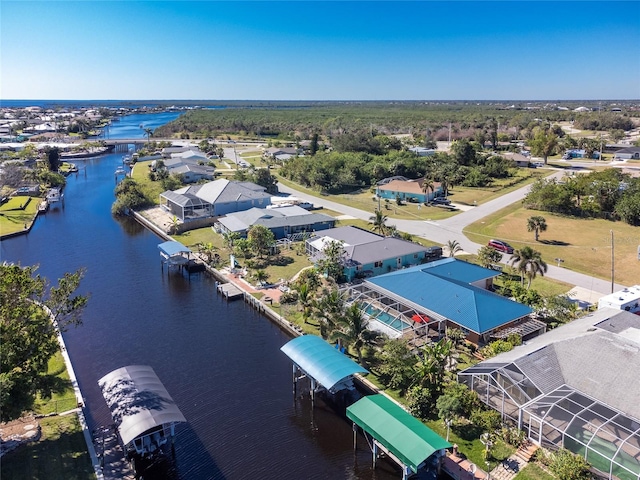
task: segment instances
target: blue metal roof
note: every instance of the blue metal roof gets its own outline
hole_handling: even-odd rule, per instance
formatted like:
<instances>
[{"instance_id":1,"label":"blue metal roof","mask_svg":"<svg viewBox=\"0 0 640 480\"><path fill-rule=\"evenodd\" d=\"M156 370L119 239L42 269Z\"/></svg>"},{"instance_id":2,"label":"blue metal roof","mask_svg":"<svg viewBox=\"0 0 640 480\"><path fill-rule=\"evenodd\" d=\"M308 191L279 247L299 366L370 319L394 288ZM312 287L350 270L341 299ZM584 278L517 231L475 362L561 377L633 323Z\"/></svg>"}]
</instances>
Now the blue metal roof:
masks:
<instances>
[{"instance_id":1,"label":"blue metal roof","mask_svg":"<svg viewBox=\"0 0 640 480\"><path fill-rule=\"evenodd\" d=\"M179 242L175 241L168 241L162 243L158 245L158 248L169 257L181 253L190 253L191 250Z\"/></svg>"},{"instance_id":2,"label":"blue metal roof","mask_svg":"<svg viewBox=\"0 0 640 480\"><path fill-rule=\"evenodd\" d=\"M424 266L401 270L369 279L366 281L384 289L399 297L404 298L469 330L482 334L531 313L532 309L527 306L453 278L443 278L438 275L431 275L431 269Z\"/></svg>"},{"instance_id":3,"label":"blue metal roof","mask_svg":"<svg viewBox=\"0 0 640 480\"><path fill-rule=\"evenodd\" d=\"M368 374L369 372L318 336L310 335L304 335L293 339L280 348L296 364L309 375L319 382L324 388L330 389L344 379L357 373Z\"/></svg>"},{"instance_id":4,"label":"blue metal roof","mask_svg":"<svg viewBox=\"0 0 640 480\"><path fill-rule=\"evenodd\" d=\"M498 276L500 272L482 267L477 265L451 258L444 258L438 260L406 269L397 270L386 275L401 275L409 271L424 271L429 274L438 276L445 279L456 280L465 283L472 283L481 280Z\"/></svg>"}]
</instances>

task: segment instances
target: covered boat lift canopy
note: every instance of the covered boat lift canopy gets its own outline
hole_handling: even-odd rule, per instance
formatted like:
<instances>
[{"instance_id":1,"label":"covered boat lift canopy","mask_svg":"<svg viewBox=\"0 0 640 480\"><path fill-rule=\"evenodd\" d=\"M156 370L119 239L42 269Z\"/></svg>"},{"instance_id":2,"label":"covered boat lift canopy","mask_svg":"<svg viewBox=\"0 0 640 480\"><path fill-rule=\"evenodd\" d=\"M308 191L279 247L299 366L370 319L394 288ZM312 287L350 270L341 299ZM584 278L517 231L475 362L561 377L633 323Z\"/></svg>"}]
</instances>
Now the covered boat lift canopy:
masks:
<instances>
[{"instance_id":1,"label":"covered boat lift canopy","mask_svg":"<svg viewBox=\"0 0 640 480\"><path fill-rule=\"evenodd\" d=\"M189 262L189 258L191 253L190 249L179 242L175 241L167 241L158 245L164 263L166 263L170 266L174 265L181 266Z\"/></svg>"},{"instance_id":2,"label":"covered boat lift canopy","mask_svg":"<svg viewBox=\"0 0 640 480\"><path fill-rule=\"evenodd\" d=\"M417 473L418 469L424 466L427 460L434 455L434 462L445 454L444 450L452 445L384 395L379 394L364 397L346 409L347 418L354 422L354 449L356 440L356 425L373 438L373 455L374 467L379 448L401 465L404 479L412 472Z\"/></svg>"},{"instance_id":3,"label":"covered boat lift canopy","mask_svg":"<svg viewBox=\"0 0 640 480\"><path fill-rule=\"evenodd\" d=\"M332 393L339 390L353 388L352 377L358 373L368 375L368 371L322 339L314 335L304 335L293 339L280 348L294 363L293 367L294 391L297 380L308 376L311 380L312 387L311 391L312 401L317 383ZM297 377L297 369L303 372L303 376Z\"/></svg>"},{"instance_id":4,"label":"covered boat lift canopy","mask_svg":"<svg viewBox=\"0 0 640 480\"><path fill-rule=\"evenodd\" d=\"M105 400L109 408L121 438L128 451L134 450L141 455L154 453L166 442L167 438L174 435L174 424L178 422L186 422L185 418L151 367L142 365L132 365L117 369L102 377L98 382Z\"/></svg>"}]
</instances>

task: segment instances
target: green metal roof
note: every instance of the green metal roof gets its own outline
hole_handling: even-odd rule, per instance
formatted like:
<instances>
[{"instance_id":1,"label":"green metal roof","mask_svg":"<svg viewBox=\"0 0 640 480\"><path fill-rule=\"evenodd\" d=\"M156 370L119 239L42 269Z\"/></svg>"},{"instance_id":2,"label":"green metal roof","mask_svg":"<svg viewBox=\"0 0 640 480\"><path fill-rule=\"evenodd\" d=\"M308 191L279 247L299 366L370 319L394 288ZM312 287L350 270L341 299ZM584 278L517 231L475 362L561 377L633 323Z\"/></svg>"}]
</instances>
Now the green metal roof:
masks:
<instances>
[{"instance_id":1,"label":"green metal roof","mask_svg":"<svg viewBox=\"0 0 640 480\"><path fill-rule=\"evenodd\" d=\"M346 409L347 417L359 426L416 473L419 466L436 451L452 447L449 443L420 421L411 415L384 395L379 394L364 397Z\"/></svg>"},{"instance_id":2,"label":"green metal roof","mask_svg":"<svg viewBox=\"0 0 640 480\"><path fill-rule=\"evenodd\" d=\"M326 388L330 389L344 379L356 373L368 374L369 372L344 354L340 352L321 338L313 335L304 335L293 339L280 348L288 356L303 370Z\"/></svg>"}]
</instances>

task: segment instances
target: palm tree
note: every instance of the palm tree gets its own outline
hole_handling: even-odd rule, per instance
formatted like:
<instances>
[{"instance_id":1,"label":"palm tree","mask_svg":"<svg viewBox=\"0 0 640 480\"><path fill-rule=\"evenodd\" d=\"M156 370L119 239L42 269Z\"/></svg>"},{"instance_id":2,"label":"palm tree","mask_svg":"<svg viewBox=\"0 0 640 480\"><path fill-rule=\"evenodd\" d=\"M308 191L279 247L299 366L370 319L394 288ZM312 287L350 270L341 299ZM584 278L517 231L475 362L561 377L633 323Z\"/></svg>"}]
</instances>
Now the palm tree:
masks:
<instances>
[{"instance_id":1,"label":"palm tree","mask_svg":"<svg viewBox=\"0 0 640 480\"><path fill-rule=\"evenodd\" d=\"M527 230L530 232L534 232L536 243L539 239L539 233L547 230L547 226L545 218L541 216L533 216L528 218L527 223Z\"/></svg>"},{"instance_id":2,"label":"palm tree","mask_svg":"<svg viewBox=\"0 0 640 480\"><path fill-rule=\"evenodd\" d=\"M385 235L387 228L386 222L389 218L380 211L382 210L376 209L374 212L374 216L370 217L368 221L372 223L372 228L370 228L374 231L378 231L381 235Z\"/></svg>"},{"instance_id":3,"label":"palm tree","mask_svg":"<svg viewBox=\"0 0 640 480\"><path fill-rule=\"evenodd\" d=\"M528 280L527 288L530 288L532 280L539 274L543 277L546 272L548 267L541 257L541 253L527 246L520 249L516 249L513 254L510 261L521 275L521 284L524 285L524 277L526 276Z\"/></svg>"},{"instance_id":4,"label":"palm tree","mask_svg":"<svg viewBox=\"0 0 640 480\"><path fill-rule=\"evenodd\" d=\"M265 270L259 269L254 273L254 277L258 285L260 285L268 280L269 276L269 275Z\"/></svg>"},{"instance_id":5,"label":"palm tree","mask_svg":"<svg viewBox=\"0 0 640 480\"><path fill-rule=\"evenodd\" d=\"M322 337L326 339L330 333L334 331L341 318L345 302L344 297L336 287L332 289L324 289L319 299L315 301L313 306L314 312L320 320L320 333Z\"/></svg>"},{"instance_id":6,"label":"palm tree","mask_svg":"<svg viewBox=\"0 0 640 480\"><path fill-rule=\"evenodd\" d=\"M206 255L208 265L211 264L213 260L215 254L218 249L211 242L205 243L199 242L197 246L199 253Z\"/></svg>"},{"instance_id":7,"label":"palm tree","mask_svg":"<svg viewBox=\"0 0 640 480\"><path fill-rule=\"evenodd\" d=\"M434 192L435 190L434 182L430 179L429 180L426 176L423 180L422 187L422 191L425 195L425 203L429 203L429 199L430 197L429 192Z\"/></svg>"},{"instance_id":8,"label":"palm tree","mask_svg":"<svg viewBox=\"0 0 640 480\"><path fill-rule=\"evenodd\" d=\"M144 131L147 136L147 146L149 146L150 141L150 137L153 133L153 129L146 127L148 128L144 128Z\"/></svg>"},{"instance_id":9,"label":"palm tree","mask_svg":"<svg viewBox=\"0 0 640 480\"><path fill-rule=\"evenodd\" d=\"M299 301L302 307L303 320L305 324L308 323L308 319L310 315L313 299L312 293L310 288L307 283L302 283L298 289L298 295Z\"/></svg>"},{"instance_id":10,"label":"palm tree","mask_svg":"<svg viewBox=\"0 0 640 480\"><path fill-rule=\"evenodd\" d=\"M439 342L425 345L421 350L421 360L416 366L416 382L421 385L435 392L440 391L443 384L446 369L453 347L452 341L448 339L441 339Z\"/></svg>"},{"instance_id":11,"label":"palm tree","mask_svg":"<svg viewBox=\"0 0 640 480\"><path fill-rule=\"evenodd\" d=\"M454 257L457 253L462 251L463 250L458 241L456 240L450 240L447 242L447 246L449 251L449 257Z\"/></svg>"},{"instance_id":12,"label":"palm tree","mask_svg":"<svg viewBox=\"0 0 640 480\"><path fill-rule=\"evenodd\" d=\"M368 321L362 313L360 306L356 301L344 310L343 314L336 325L334 330L330 334L331 340L337 340L344 345L351 346L356 352L358 358L358 362L363 365L362 351L364 347L374 344L379 337L376 331L367 329Z\"/></svg>"}]
</instances>

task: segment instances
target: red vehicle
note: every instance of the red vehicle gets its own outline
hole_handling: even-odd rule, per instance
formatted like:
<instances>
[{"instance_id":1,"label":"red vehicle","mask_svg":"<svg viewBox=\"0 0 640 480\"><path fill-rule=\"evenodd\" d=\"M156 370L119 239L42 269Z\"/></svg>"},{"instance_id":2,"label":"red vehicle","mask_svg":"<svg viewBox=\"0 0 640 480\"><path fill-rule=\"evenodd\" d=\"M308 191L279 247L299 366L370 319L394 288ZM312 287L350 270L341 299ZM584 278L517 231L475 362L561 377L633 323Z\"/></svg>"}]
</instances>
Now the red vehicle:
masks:
<instances>
[{"instance_id":1,"label":"red vehicle","mask_svg":"<svg viewBox=\"0 0 640 480\"><path fill-rule=\"evenodd\" d=\"M508 254L512 254L514 250L514 248L507 243L503 241L494 239L492 239L488 242L488 246L493 248L497 250Z\"/></svg>"}]
</instances>

